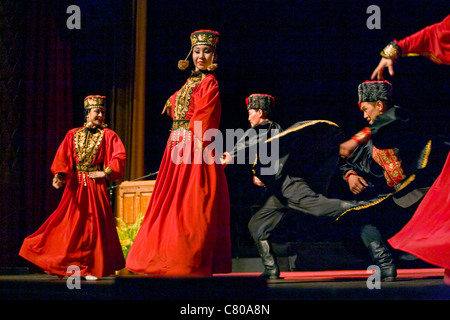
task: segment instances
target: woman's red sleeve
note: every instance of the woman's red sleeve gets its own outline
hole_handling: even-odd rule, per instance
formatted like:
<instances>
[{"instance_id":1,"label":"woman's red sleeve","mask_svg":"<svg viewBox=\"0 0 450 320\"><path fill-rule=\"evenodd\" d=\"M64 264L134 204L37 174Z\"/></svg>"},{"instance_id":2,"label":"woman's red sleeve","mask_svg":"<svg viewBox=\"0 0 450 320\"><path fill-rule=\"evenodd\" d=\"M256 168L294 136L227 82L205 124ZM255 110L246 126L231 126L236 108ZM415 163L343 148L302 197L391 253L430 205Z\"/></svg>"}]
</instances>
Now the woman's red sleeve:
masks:
<instances>
[{"instance_id":1,"label":"woman's red sleeve","mask_svg":"<svg viewBox=\"0 0 450 320\"><path fill-rule=\"evenodd\" d=\"M75 129L71 129L73 130L68 131L64 139L60 145L57 151L51 166L51 173L55 174L59 173L64 175L65 179L69 179L72 177L74 170L73 166L74 160L73 155L74 151L73 142L73 137Z\"/></svg>"},{"instance_id":2,"label":"woman's red sleeve","mask_svg":"<svg viewBox=\"0 0 450 320\"><path fill-rule=\"evenodd\" d=\"M220 123L221 109L220 92L218 84L216 80L213 76L208 76L202 81L193 115L190 121L190 129L194 134L194 136L202 141L202 147L204 148L209 144L218 131L210 131L206 137L205 132L210 129L218 129ZM199 129L201 124L201 130Z\"/></svg>"},{"instance_id":3,"label":"woman's red sleeve","mask_svg":"<svg viewBox=\"0 0 450 320\"><path fill-rule=\"evenodd\" d=\"M125 165L127 156L124 145L118 135L113 131L109 129L105 129L105 148L104 168L109 167L112 171L108 177L112 181L122 180L125 172Z\"/></svg>"},{"instance_id":4,"label":"woman's red sleeve","mask_svg":"<svg viewBox=\"0 0 450 320\"><path fill-rule=\"evenodd\" d=\"M402 52L402 56L408 56L421 55L426 57L439 64L450 64L450 14L443 21L429 26L399 41L395 40L395 41L400 47Z\"/></svg>"}]
</instances>

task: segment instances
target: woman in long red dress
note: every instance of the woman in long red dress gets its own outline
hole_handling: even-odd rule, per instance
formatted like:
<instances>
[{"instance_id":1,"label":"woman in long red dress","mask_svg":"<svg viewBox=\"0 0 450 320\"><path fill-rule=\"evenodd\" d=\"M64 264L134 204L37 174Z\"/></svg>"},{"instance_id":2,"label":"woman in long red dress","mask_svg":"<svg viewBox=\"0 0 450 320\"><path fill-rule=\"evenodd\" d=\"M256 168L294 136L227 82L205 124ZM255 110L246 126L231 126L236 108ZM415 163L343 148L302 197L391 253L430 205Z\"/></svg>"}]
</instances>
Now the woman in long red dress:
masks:
<instances>
[{"instance_id":1,"label":"woman in long red dress","mask_svg":"<svg viewBox=\"0 0 450 320\"><path fill-rule=\"evenodd\" d=\"M157 276L181 277L190 276L209 276L214 273L231 272L230 210L228 188L223 167L212 159L209 134L204 140L205 131L219 128L221 105L218 83L211 70L217 66L214 62L214 55L219 35L216 31L200 30L191 34L191 48L195 70L180 90L170 97L166 103L163 113L167 112L173 119L173 125L161 164L153 193L141 227L127 257L126 267L133 272L149 274ZM187 67L188 61L179 61L180 69Z\"/></svg>"},{"instance_id":2,"label":"woman in long red dress","mask_svg":"<svg viewBox=\"0 0 450 320\"><path fill-rule=\"evenodd\" d=\"M26 238L23 243L19 255L35 264L48 273L61 276L73 274L66 270L71 266L77 266L80 270L80 275L89 280L95 280L99 277L107 276L124 267L125 261L117 233L116 226L107 191L106 178L113 181L122 179L124 172L126 157L125 149L121 140L115 132L107 128L104 123L105 111L105 96L87 96L84 101L87 122L84 127L69 130L58 149L50 170L55 174L52 185L57 189L67 182L61 201L57 208L37 231Z\"/></svg>"}]
</instances>

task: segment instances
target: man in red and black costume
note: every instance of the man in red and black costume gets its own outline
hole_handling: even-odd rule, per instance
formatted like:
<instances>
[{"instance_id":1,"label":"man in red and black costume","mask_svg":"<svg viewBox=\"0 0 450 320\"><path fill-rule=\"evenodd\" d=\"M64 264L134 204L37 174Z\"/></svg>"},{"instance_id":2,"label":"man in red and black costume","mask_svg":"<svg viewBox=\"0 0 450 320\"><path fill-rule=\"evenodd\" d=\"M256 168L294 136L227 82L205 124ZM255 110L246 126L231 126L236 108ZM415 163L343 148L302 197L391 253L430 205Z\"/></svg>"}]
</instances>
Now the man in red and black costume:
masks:
<instances>
[{"instance_id":1,"label":"man in red and black costume","mask_svg":"<svg viewBox=\"0 0 450 320\"><path fill-rule=\"evenodd\" d=\"M340 216L359 228L361 237L364 244L368 249L374 263L380 267L382 280L387 281L393 281L396 277L396 270L391 252L385 244L383 240L397 232L411 217L424 195L438 175L443 162L441 144L431 138L430 134L417 130L418 126L409 111L393 104L392 93L392 85L387 81L367 81L358 85L359 106L370 125L352 138L359 146L341 168L345 180L348 184L351 192L360 197L376 188L379 195L369 199L360 206L349 209Z\"/></svg>"},{"instance_id":2,"label":"man in red and black costume","mask_svg":"<svg viewBox=\"0 0 450 320\"><path fill-rule=\"evenodd\" d=\"M447 160L440 174L423 200L412 218L404 228L388 241L395 249L407 252L437 266L445 268L444 277L444 283L450 286L450 243L444 240L449 238L450 204L449 192L450 178L450 153L447 151ZM438 64L450 65L450 14L442 21L427 27L399 41L392 41L381 53L382 57L380 62L372 74L372 78L383 79L383 70L388 67L390 75L394 75L393 65L397 58L418 55L424 56ZM348 153L350 150L345 151L345 147L353 144L345 142L341 149Z\"/></svg>"},{"instance_id":3,"label":"man in red and black costume","mask_svg":"<svg viewBox=\"0 0 450 320\"><path fill-rule=\"evenodd\" d=\"M450 65L450 14L440 22L433 24L401 40L393 40L379 53L382 57L378 65L373 72L371 76L371 80L375 79L384 80L383 73L385 68L388 68L389 74L394 77L394 63L400 58L406 57L423 56L438 64ZM344 157L349 157L353 151L358 145L358 141L368 135L367 129L363 129L350 139L344 142L340 146L340 154Z\"/></svg>"}]
</instances>

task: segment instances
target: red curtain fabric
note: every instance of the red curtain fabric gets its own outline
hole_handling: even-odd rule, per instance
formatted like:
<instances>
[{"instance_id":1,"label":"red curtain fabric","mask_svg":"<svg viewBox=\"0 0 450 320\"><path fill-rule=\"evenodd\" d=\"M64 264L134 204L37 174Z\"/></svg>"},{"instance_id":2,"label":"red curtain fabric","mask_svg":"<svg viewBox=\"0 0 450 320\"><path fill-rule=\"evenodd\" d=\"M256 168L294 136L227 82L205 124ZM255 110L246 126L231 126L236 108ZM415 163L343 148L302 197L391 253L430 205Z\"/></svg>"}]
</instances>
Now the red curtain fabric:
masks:
<instances>
[{"instance_id":1,"label":"red curtain fabric","mask_svg":"<svg viewBox=\"0 0 450 320\"><path fill-rule=\"evenodd\" d=\"M22 62L24 55L23 44L24 27L23 6L20 2L8 0L9 1L0 1L0 116L0 267L10 266L17 260L16 245L15 240L20 232L21 212L21 204L23 200L22 186L23 182L22 124L24 99L24 88L23 79L24 67Z\"/></svg>"},{"instance_id":2,"label":"red curtain fabric","mask_svg":"<svg viewBox=\"0 0 450 320\"><path fill-rule=\"evenodd\" d=\"M70 44L61 38L60 33L62 26L58 26L54 16L52 3L44 1L28 2L26 24L25 53L25 91L24 122L25 126L24 135L24 212L24 230L27 236L36 230L55 209L61 197L62 192L51 187L52 176L50 167L54 156L68 129L73 127L73 117L71 81L71 67Z\"/></svg>"}]
</instances>

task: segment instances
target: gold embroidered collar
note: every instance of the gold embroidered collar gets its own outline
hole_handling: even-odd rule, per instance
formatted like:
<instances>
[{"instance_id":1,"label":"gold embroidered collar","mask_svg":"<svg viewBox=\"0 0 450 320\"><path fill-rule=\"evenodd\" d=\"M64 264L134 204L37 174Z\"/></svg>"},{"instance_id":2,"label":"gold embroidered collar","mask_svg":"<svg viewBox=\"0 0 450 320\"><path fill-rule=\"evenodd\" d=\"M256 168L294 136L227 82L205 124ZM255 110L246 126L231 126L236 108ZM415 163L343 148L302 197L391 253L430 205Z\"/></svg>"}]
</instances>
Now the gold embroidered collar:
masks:
<instances>
[{"instance_id":1,"label":"gold embroidered collar","mask_svg":"<svg viewBox=\"0 0 450 320\"><path fill-rule=\"evenodd\" d=\"M76 130L74 137L74 145L78 160L78 164L91 164L98 150L104 135L104 130L102 129L91 130L83 128Z\"/></svg>"},{"instance_id":2,"label":"gold embroidered collar","mask_svg":"<svg viewBox=\"0 0 450 320\"><path fill-rule=\"evenodd\" d=\"M175 101L174 116L174 120L181 120L185 119L186 115L189 110L190 102L193 90L210 72L196 71L191 74L187 81L183 86L178 92Z\"/></svg>"}]
</instances>

